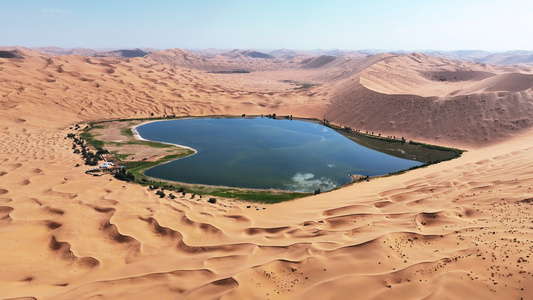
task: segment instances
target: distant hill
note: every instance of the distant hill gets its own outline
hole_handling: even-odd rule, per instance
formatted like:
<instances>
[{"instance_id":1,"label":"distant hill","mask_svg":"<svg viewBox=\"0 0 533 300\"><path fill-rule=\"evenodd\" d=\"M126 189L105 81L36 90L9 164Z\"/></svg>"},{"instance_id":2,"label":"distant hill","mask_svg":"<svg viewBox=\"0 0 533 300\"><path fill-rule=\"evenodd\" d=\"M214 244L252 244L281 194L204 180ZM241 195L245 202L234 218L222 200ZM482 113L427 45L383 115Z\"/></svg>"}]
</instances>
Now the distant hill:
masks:
<instances>
[{"instance_id":1,"label":"distant hill","mask_svg":"<svg viewBox=\"0 0 533 300\"><path fill-rule=\"evenodd\" d=\"M144 57L152 51L144 51L138 48L134 49L124 49L105 51L83 48L68 48L68 49L56 47L40 47L31 49L41 53L55 55L57 56L62 55L75 55L93 57L122 57L126 58L139 57Z\"/></svg>"},{"instance_id":2,"label":"distant hill","mask_svg":"<svg viewBox=\"0 0 533 300\"><path fill-rule=\"evenodd\" d=\"M186 51L195 55L202 57L208 58L212 58L216 56L217 55L228 52L228 50L226 49L220 49L210 48L208 49L186 49Z\"/></svg>"},{"instance_id":3,"label":"distant hill","mask_svg":"<svg viewBox=\"0 0 533 300\"><path fill-rule=\"evenodd\" d=\"M323 66L337 59L337 57L333 56L329 56L321 55L323 56L315 57L303 60L301 63L304 68L318 68Z\"/></svg>"},{"instance_id":4,"label":"distant hill","mask_svg":"<svg viewBox=\"0 0 533 300\"><path fill-rule=\"evenodd\" d=\"M150 53L148 53L143 51L139 49L127 50L129 49L123 49L121 50L117 50L113 51L96 53L96 54L92 56L99 57L121 57L128 58L139 57L143 57Z\"/></svg>"},{"instance_id":5,"label":"distant hill","mask_svg":"<svg viewBox=\"0 0 533 300\"><path fill-rule=\"evenodd\" d=\"M398 51L386 51L377 49L353 50L342 50L338 49L326 50L322 49L306 50L279 49L270 51L267 50L263 51L235 49L230 51L222 49L208 48L210 49L203 49L187 50L187 52L198 57L211 59L220 56L224 59L229 58L235 60L262 59L268 60L273 59L294 59L298 61L309 59L323 57L316 61L324 61L324 57L349 58L360 59L370 55L374 55L382 53L393 53L401 55L412 53L412 51L396 50ZM482 50L457 50L449 51L429 50L417 51L430 56L461 61L483 63L495 65L533 64L533 51L518 50L503 52L490 52ZM41 53L56 55L76 55L92 57L122 57L127 58L138 57L142 57L161 50L149 48L99 50L80 48L38 47L31 49Z\"/></svg>"},{"instance_id":6,"label":"distant hill","mask_svg":"<svg viewBox=\"0 0 533 300\"><path fill-rule=\"evenodd\" d=\"M533 63L533 51L513 51L511 52L492 54L485 57L481 60L475 60L478 62L482 62L492 64L502 65L517 64L528 64Z\"/></svg>"},{"instance_id":7,"label":"distant hill","mask_svg":"<svg viewBox=\"0 0 533 300\"><path fill-rule=\"evenodd\" d=\"M0 58L21 58L23 57L19 51L17 50L5 51L1 50L3 51L0 51Z\"/></svg>"},{"instance_id":8,"label":"distant hill","mask_svg":"<svg viewBox=\"0 0 533 300\"><path fill-rule=\"evenodd\" d=\"M245 50L235 49L229 52L220 54L222 56L224 56L230 58L236 59L244 57L255 58L267 59L271 59L274 58L273 56L260 52L253 50Z\"/></svg>"},{"instance_id":9,"label":"distant hill","mask_svg":"<svg viewBox=\"0 0 533 300\"><path fill-rule=\"evenodd\" d=\"M245 51L244 54L246 56L254 58L273 58L273 57L267 54L255 51Z\"/></svg>"},{"instance_id":10,"label":"distant hill","mask_svg":"<svg viewBox=\"0 0 533 300\"><path fill-rule=\"evenodd\" d=\"M277 49L279 50L274 50L269 52L269 56L270 55L274 57L285 58L291 58L305 54L301 51L292 50L288 49Z\"/></svg>"},{"instance_id":11,"label":"distant hill","mask_svg":"<svg viewBox=\"0 0 533 300\"><path fill-rule=\"evenodd\" d=\"M225 71L229 71L233 70L227 63L223 62L218 62L211 59L205 57L201 57L189 52L182 49L168 49L154 52L147 55L146 58L155 62L167 64L174 67L178 67L190 69L193 69L211 72Z\"/></svg>"},{"instance_id":12,"label":"distant hill","mask_svg":"<svg viewBox=\"0 0 533 300\"><path fill-rule=\"evenodd\" d=\"M530 64L533 63L533 51L512 51L496 53L479 50L458 50L456 51L432 51L422 52L428 55L433 56L456 60L490 64L497 65L526 64Z\"/></svg>"}]
</instances>

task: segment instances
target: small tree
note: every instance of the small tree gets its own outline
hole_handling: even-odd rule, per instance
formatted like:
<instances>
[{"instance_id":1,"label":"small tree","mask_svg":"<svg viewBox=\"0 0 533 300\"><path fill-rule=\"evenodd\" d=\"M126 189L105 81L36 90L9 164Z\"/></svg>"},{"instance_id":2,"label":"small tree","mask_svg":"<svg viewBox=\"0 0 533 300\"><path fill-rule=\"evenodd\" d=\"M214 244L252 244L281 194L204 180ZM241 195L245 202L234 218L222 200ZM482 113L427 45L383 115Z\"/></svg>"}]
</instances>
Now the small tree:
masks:
<instances>
[{"instance_id":1,"label":"small tree","mask_svg":"<svg viewBox=\"0 0 533 300\"><path fill-rule=\"evenodd\" d=\"M98 160L97 158L92 158L92 159L89 164L91 166L97 166L99 161Z\"/></svg>"},{"instance_id":2,"label":"small tree","mask_svg":"<svg viewBox=\"0 0 533 300\"><path fill-rule=\"evenodd\" d=\"M130 172L128 170L127 172L125 168L121 168L114 176L116 178L120 180L127 181L133 181L135 180L135 176Z\"/></svg>"}]
</instances>

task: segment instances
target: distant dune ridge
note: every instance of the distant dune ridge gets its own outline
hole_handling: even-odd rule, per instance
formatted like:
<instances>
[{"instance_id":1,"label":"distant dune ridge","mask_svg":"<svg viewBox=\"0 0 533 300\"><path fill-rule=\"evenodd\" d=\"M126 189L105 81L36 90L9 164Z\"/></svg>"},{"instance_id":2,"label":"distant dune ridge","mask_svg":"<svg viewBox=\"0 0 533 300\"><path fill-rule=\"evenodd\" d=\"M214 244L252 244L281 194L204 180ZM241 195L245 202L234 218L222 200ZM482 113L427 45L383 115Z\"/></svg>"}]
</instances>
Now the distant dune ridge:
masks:
<instances>
[{"instance_id":1,"label":"distant dune ridge","mask_svg":"<svg viewBox=\"0 0 533 300\"><path fill-rule=\"evenodd\" d=\"M33 48L32 50L45 54L60 55L78 55L82 56L103 57L141 57L145 56L150 53L156 51L153 49L146 49L142 50L137 48L138 49L132 49L104 50L98 50L82 48L76 48L68 49L56 47L41 47L37 48Z\"/></svg>"},{"instance_id":2,"label":"distant dune ridge","mask_svg":"<svg viewBox=\"0 0 533 300\"><path fill-rule=\"evenodd\" d=\"M0 51L0 58L22 58L22 56L18 50L8 50L4 51Z\"/></svg>"},{"instance_id":3,"label":"distant dune ridge","mask_svg":"<svg viewBox=\"0 0 533 300\"><path fill-rule=\"evenodd\" d=\"M211 48L209 49L188 49L185 51L202 57L211 58L217 55L233 56L240 53L245 56L260 58L283 58L288 59L300 56L316 57L321 56L328 56L352 58L362 58L369 55L384 53L382 50L367 50L349 51L336 49L330 50L317 49L315 50L297 50L287 49L265 50L244 50L238 49L228 50ZM489 52L481 50L464 50L446 51L427 50L423 51L416 51L430 56L468 62L484 63L496 65L533 64L533 51L520 50L501 52ZM161 51L160 49L150 48L99 50L81 48L37 47L31 49L41 53L56 55L73 55L107 57L105 56L116 57L118 56L127 57L135 52L135 57L143 56L153 52ZM393 53L401 55L414 52L398 51L393 51Z\"/></svg>"},{"instance_id":4,"label":"distant dune ridge","mask_svg":"<svg viewBox=\"0 0 533 300\"><path fill-rule=\"evenodd\" d=\"M429 55L441 57L451 59L468 61L491 64L499 65L522 64L529 64L533 63L533 51L511 51L495 53L488 52L479 50L473 51L430 51L424 52Z\"/></svg>"},{"instance_id":5,"label":"distant dune ridge","mask_svg":"<svg viewBox=\"0 0 533 300\"><path fill-rule=\"evenodd\" d=\"M138 108L136 114L141 115L151 110L158 114L188 114L192 112L188 105L188 95L205 107L206 112L219 110L216 105L211 105L211 96L217 94L230 101L232 109L239 107L270 113L281 105L287 95L295 95L317 116L345 126L413 139L447 144L482 145L504 140L532 126L529 119L533 112L531 104L532 68L526 66L502 67L465 62L451 61L418 53L401 55L390 53L372 55L357 59L331 56L310 57L303 55L287 59L261 55L256 51L235 50L209 58L204 58L179 49L157 51L142 57L114 60L110 57L99 59L95 57L68 56L50 57L21 48L1 52L20 61L8 60L2 65L8 82L19 76L32 79L36 83L13 94L6 94L4 101L22 104L17 100L27 94L40 97L39 103L54 97L53 103L62 107L72 101L69 94L79 92L84 96L80 103L91 103L76 109L78 114L91 118L95 115L113 115L109 108L100 107L97 98L110 99L123 98L147 103ZM312 83L321 87L293 92L287 80L297 83ZM204 72L253 72L234 76L211 75ZM23 65L25 71L18 74L16 68ZM126 55L146 52L139 50ZM156 98L166 103L160 106Z\"/></svg>"},{"instance_id":6,"label":"distant dune ridge","mask_svg":"<svg viewBox=\"0 0 533 300\"><path fill-rule=\"evenodd\" d=\"M138 49L100 51L49 47L36 50L19 47L0 47L0 55L0 283L0 299L42 299L316 299L527 299L533 292L533 264L531 254L533 235L533 71L531 65L494 65L413 53L408 54L334 51L255 50L201 51ZM72 141L65 138L77 125L96 120L158 116L240 115L244 113L289 115L322 119L366 132L467 149L461 158L390 177L372 179L331 192L274 205L241 202L220 198L213 204L188 194L175 199L161 198L146 188L105 177L87 176L81 158L72 152ZM244 70L250 73L215 72ZM469 53L481 58L485 53Z\"/></svg>"}]
</instances>

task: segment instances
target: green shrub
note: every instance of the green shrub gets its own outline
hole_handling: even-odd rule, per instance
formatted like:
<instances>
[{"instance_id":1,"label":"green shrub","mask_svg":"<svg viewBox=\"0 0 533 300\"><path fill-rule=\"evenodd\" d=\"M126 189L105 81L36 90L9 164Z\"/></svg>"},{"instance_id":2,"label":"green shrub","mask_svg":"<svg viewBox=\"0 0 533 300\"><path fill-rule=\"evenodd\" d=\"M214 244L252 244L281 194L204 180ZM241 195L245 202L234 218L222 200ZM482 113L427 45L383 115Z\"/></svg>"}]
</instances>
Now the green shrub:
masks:
<instances>
[{"instance_id":1,"label":"green shrub","mask_svg":"<svg viewBox=\"0 0 533 300\"><path fill-rule=\"evenodd\" d=\"M135 176L130 172L126 171L126 169L125 168L121 168L120 171L115 174L114 177L120 180L127 181L133 181L135 180Z\"/></svg>"}]
</instances>

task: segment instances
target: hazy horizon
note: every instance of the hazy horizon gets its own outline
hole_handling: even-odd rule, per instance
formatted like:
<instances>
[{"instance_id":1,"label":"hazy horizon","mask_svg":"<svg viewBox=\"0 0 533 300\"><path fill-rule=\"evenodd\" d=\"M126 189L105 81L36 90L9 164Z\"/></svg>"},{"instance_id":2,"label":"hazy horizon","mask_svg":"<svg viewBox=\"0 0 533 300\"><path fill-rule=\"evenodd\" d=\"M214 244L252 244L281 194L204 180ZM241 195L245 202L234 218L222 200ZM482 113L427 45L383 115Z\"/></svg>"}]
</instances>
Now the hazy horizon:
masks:
<instances>
[{"instance_id":1,"label":"hazy horizon","mask_svg":"<svg viewBox=\"0 0 533 300\"><path fill-rule=\"evenodd\" d=\"M226 53L235 50L240 50L244 51L253 50L253 51L269 53L269 52L282 50L308 52L310 53L315 52L328 52L341 51L345 52L378 53L418 53L441 52L448 53L465 51L466 52L474 52L479 51L489 53L527 52L533 52L533 50L513 49L497 51L493 51L482 49L454 49L450 50L432 49L351 49L329 48L302 49L288 48L268 48L264 49L258 48L217 48L213 47L207 48L182 48L178 47L170 48L158 48L147 46L119 47L111 47L91 48L74 46L76 47L60 47L55 45L39 46L31 47L20 45L0 45L0 47L22 47L30 49L47 48L55 47L67 50L78 49L85 49L103 52L109 51L128 50L133 50L137 49L142 50L151 50L156 51L172 49L181 49L187 51L200 51L217 50Z\"/></svg>"},{"instance_id":2,"label":"hazy horizon","mask_svg":"<svg viewBox=\"0 0 533 300\"><path fill-rule=\"evenodd\" d=\"M64 0L50 1L29 0L3 3L0 19L1 28L0 45L5 46L43 47L54 46L65 48L116 49L147 48L168 49L172 48L193 49L297 49L301 50L332 49L362 50L369 49L378 49L386 51L415 51L419 49L434 49L438 51L469 50L482 50L490 52L503 52L513 50L533 50L533 40L527 38L530 34L533 23L530 13L533 3L523 0L497 1L461 1L431 2L420 0L401 1L383 0L374 2L338 0L325 2L319 1L216 1L210 0L181 2L160 0L147 4L141 1L113 1L72 2Z\"/></svg>"}]
</instances>

